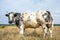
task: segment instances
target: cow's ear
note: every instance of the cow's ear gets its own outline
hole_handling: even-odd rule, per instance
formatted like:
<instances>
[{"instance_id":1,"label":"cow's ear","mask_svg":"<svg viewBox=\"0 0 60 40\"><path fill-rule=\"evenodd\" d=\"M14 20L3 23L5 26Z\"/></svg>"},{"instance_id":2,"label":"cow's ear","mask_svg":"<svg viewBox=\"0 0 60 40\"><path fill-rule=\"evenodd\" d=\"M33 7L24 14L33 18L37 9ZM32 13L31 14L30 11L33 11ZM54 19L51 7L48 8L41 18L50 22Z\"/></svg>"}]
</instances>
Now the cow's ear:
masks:
<instances>
[{"instance_id":1,"label":"cow's ear","mask_svg":"<svg viewBox=\"0 0 60 40\"><path fill-rule=\"evenodd\" d=\"M14 14L14 17L18 16L16 15L18 14Z\"/></svg>"},{"instance_id":2,"label":"cow's ear","mask_svg":"<svg viewBox=\"0 0 60 40\"><path fill-rule=\"evenodd\" d=\"M5 16L9 16L9 14L5 14Z\"/></svg>"}]
</instances>

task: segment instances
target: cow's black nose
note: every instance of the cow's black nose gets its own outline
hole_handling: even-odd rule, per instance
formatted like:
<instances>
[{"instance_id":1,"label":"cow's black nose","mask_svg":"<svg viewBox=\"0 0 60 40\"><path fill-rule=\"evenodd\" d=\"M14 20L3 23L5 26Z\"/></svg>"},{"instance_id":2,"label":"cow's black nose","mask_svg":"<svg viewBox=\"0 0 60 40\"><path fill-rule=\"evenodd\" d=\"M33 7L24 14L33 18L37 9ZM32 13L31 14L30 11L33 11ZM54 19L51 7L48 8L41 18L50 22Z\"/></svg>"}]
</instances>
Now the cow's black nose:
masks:
<instances>
[{"instance_id":1,"label":"cow's black nose","mask_svg":"<svg viewBox=\"0 0 60 40\"><path fill-rule=\"evenodd\" d=\"M12 21L9 21L10 24L12 24Z\"/></svg>"}]
</instances>

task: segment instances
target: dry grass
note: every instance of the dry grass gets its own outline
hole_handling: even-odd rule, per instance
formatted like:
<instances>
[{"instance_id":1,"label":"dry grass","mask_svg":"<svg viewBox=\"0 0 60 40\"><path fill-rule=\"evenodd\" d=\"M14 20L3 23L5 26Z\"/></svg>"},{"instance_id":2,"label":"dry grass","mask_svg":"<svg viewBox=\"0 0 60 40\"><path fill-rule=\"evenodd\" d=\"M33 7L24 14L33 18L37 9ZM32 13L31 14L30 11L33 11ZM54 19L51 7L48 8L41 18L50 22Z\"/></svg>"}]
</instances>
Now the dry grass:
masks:
<instances>
[{"instance_id":1,"label":"dry grass","mask_svg":"<svg viewBox=\"0 0 60 40\"><path fill-rule=\"evenodd\" d=\"M60 27L59 26L55 27L57 26L54 26L53 31L53 38L50 38L49 35L49 33L46 38L43 39L43 33L41 28L38 28L35 30L31 28L26 29L24 33L24 35L20 35L17 27L7 27L7 26L4 28L0 28L0 40L60 40Z\"/></svg>"}]
</instances>

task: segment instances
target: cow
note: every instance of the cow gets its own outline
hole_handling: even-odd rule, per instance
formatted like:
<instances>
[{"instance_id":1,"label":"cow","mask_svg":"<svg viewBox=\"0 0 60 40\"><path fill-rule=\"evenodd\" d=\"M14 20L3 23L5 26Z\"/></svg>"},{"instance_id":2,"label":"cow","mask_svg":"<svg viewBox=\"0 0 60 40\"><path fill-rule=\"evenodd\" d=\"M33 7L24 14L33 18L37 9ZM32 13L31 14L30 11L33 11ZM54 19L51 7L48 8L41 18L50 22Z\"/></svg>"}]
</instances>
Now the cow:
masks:
<instances>
[{"instance_id":1,"label":"cow","mask_svg":"<svg viewBox=\"0 0 60 40\"><path fill-rule=\"evenodd\" d=\"M48 29L49 30L51 38L52 38L52 31L53 23L53 19L50 12L48 11L37 11L35 12L29 12L31 13L27 12L19 13L10 12L7 14L5 15L8 17L9 21L10 24L15 23L16 25L19 29L20 34L24 34L22 33L24 32L26 28L34 28L35 29L41 26L43 28L44 36L44 38L47 34Z\"/></svg>"}]
</instances>

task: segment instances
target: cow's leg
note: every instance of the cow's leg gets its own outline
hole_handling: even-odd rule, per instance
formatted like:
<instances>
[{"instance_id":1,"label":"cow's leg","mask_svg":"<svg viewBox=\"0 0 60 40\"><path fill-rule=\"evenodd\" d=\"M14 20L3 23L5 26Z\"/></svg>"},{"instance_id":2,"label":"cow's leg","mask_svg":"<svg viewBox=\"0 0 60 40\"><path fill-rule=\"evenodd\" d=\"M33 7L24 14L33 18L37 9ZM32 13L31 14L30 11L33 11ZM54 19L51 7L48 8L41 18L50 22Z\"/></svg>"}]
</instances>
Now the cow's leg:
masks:
<instances>
[{"instance_id":1,"label":"cow's leg","mask_svg":"<svg viewBox=\"0 0 60 40\"><path fill-rule=\"evenodd\" d=\"M43 26L44 36L45 38L47 34L47 30L48 30L46 26Z\"/></svg>"},{"instance_id":2,"label":"cow's leg","mask_svg":"<svg viewBox=\"0 0 60 40\"><path fill-rule=\"evenodd\" d=\"M53 25L52 23L49 29L51 39L52 38L52 34L53 28L52 30Z\"/></svg>"},{"instance_id":3,"label":"cow's leg","mask_svg":"<svg viewBox=\"0 0 60 40\"><path fill-rule=\"evenodd\" d=\"M50 36L52 39L52 28L49 28Z\"/></svg>"},{"instance_id":4,"label":"cow's leg","mask_svg":"<svg viewBox=\"0 0 60 40\"><path fill-rule=\"evenodd\" d=\"M24 30L24 26L23 23L20 27L20 31L19 29L21 35L22 33L23 35Z\"/></svg>"},{"instance_id":5,"label":"cow's leg","mask_svg":"<svg viewBox=\"0 0 60 40\"><path fill-rule=\"evenodd\" d=\"M52 30L53 27L53 24L51 24L49 29L50 35L51 39L52 37L53 28Z\"/></svg>"}]
</instances>

